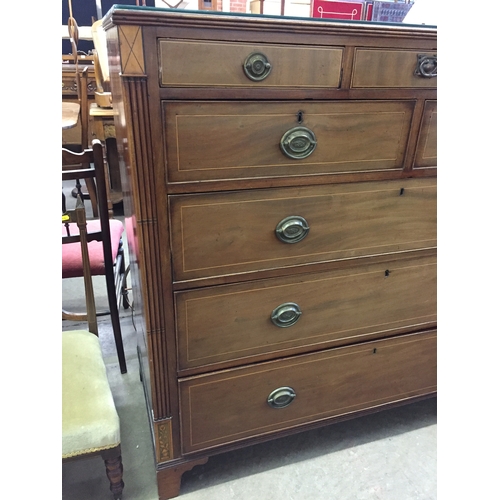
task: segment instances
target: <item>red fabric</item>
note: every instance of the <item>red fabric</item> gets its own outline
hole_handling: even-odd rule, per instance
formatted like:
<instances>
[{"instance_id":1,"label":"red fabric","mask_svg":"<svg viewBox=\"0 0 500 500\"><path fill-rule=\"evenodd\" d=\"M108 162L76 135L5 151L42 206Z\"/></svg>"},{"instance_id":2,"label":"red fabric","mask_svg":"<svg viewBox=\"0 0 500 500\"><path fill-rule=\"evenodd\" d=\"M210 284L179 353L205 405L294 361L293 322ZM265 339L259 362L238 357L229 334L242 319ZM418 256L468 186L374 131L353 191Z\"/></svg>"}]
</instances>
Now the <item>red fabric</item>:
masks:
<instances>
[{"instance_id":1,"label":"red fabric","mask_svg":"<svg viewBox=\"0 0 500 500\"><path fill-rule=\"evenodd\" d=\"M80 243L62 244L62 278L80 277L83 276L83 269ZM104 275L105 271L102 242L97 241L93 241L88 244L91 273L93 275ZM118 252L120 240L124 229L123 225L120 220L112 219L110 223L111 243L113 260L115 260ZM100 220L87 221L87 230L89 234L100 230ZM74 222L69 225L71 235L75 235L79 234L78 228ZM66 235L66 227L62 224L62 235Z\"/></svg>"}]
</instances>

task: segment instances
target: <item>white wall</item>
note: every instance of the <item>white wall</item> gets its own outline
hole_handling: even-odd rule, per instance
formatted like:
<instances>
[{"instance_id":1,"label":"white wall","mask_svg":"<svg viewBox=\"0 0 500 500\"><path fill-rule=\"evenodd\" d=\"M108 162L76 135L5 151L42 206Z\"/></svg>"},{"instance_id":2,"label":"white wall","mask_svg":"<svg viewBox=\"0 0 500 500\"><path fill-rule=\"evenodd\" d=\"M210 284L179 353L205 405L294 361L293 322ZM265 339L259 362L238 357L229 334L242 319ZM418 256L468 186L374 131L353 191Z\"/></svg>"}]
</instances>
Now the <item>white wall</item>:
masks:
<instances>
[{"instance_id":1,"label":"white wall","mask_svg":"<svg viewBox=\"0 0 500 500\"><path fill-rule=\"evenodd\" d=\"M404 22L404 23L415 24L437 25L438 0L414 0L414 5L406 16Z\"/></svg>"}]
</instances>

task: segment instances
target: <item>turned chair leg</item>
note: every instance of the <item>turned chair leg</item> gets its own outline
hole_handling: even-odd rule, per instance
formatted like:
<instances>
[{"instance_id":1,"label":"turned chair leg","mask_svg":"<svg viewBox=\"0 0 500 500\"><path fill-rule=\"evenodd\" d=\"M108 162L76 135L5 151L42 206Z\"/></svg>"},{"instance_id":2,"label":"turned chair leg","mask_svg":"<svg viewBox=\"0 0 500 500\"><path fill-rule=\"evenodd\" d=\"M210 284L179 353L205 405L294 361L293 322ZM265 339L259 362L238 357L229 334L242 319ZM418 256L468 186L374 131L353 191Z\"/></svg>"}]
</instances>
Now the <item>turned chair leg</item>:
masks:
<instances>
[{"instance_id":1,"label":"turned chair leg","mask_svg":"<svg viewBox=\"0 0 500 500\"><path fill-rule=\"evenodd\" d=\"M115 500L120 500L124 486L123 477L123 468L120 448L103 453L103 457L106 469L106 474L110 483L110 488Z\"/></svg>"}]
</instances>

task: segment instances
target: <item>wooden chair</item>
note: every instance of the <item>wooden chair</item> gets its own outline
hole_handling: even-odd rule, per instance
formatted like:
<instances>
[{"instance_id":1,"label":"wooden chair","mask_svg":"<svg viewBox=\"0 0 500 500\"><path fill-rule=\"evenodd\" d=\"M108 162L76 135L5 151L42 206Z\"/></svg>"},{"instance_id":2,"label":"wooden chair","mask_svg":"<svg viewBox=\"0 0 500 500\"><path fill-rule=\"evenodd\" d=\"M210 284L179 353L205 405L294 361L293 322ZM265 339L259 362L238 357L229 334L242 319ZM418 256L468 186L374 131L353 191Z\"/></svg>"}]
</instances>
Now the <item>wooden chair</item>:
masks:
<instances>
[{"instance_id":1,"label":"wooden chair","mask_svg":"<svg viewBox=\"0 0 500 500\"><path fill-rule=\"evenodd\" d=\"M122 299L126 293L125 267L122 238L124 227L121 221L117 219L109 219L104 163L103 147L99 140L93 140L92 149L87 149L79 154L62 148L62 180L75 180L79 196L83 199L79 179L94 180L96 184L99 213L99 218L87 221L90 270L92 276L105 276L109 311L100 314L110 314L121 373L126 373L127 370L120 324L119 311ZM79 244L76 237L79 233L76 224L63 225L62 266L62 278L84 277L85 268ZM63 310L63 319L79 321L86 320L89 313L76 313ZM70 235L75 236L73 242L67 243L68 230ZM63 192L63 212L66 212L66 200ZM128 307L128 300L123 300L124 307Z\"/></svg>"},{"instance_id":2,"label":"wooden chair","mask_svg":"<svg viewBox=\"0 0 500 500\"><path fill-rule=\"evenodd\" d=\"M111 491L116 500L120 499L124 488L121 452L120 423L107 377L97 332L97 322L88 247L85 209L82 199L78 195L76 208L63 214L63 225L74 224L78 227L78 237L84 270L85 292L88 316L88 330L62 331L62 462L99 455L103 457ZM69 244L73 244L75 237L68 237Z\"/></svg>"},{"instance_id":3,"label":"wooden chair","mask_svg":"<svg viewBox=\"0 0 500 500\"><path fill-rule=\"evenodd\" d=\"M63 103L63 108L66 106L77 107L78 111L78 116L77 123L79 123L81 132L80 139L80 143L75 145L81 152L89 147L89 111L88 88L88 65L80 69L78 52L77 47L79 39L78 26L71 14L68 20L68 28L69 38L72 49L72 57L75 69L75 78L78 103ZM97 217L98 209L98 205L95 185L91 179L87 179L85 183L92 207L94 217ZM72 193L76 198L76 188ZM70 1L70 13L72 12L71 3Z\"/></svg>"}]
</instances>

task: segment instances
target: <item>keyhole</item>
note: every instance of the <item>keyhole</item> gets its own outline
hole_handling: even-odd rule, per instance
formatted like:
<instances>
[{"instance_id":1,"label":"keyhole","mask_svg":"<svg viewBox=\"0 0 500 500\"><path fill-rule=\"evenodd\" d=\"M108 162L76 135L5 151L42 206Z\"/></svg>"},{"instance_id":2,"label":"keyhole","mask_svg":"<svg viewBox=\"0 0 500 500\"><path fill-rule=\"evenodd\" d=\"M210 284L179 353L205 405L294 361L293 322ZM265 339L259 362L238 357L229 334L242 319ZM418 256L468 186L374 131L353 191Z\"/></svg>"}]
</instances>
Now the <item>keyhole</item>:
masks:
<instances>
[{"instance_id":1,"label":"keyhole","mask_svg":"<svg viewBox=\"0 0 500 500\"><path fill-rule=\"evenodd\" d=\"M299 124L302 124L303 122L303 113L302 111L298 111L297 116L297 120Z\"/></svg>"}]
</instances>

